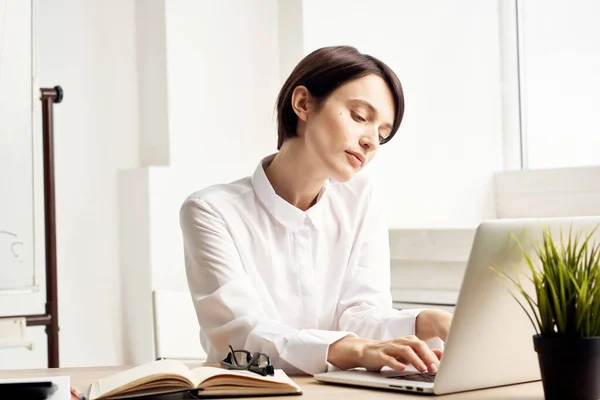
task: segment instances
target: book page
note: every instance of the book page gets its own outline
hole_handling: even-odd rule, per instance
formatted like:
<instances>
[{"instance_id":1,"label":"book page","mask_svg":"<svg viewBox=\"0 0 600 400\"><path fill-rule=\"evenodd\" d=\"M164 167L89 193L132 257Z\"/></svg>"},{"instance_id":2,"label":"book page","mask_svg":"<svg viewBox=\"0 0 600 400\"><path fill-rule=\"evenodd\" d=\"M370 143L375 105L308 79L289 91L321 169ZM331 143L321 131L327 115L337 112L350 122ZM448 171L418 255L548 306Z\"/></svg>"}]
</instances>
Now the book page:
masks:
<instances>
[{"instance_id":1,"label":"book page","mask_svg":"<svg viewBox=\"0 0 600 400\"><path fill-rule=\"evenodd\" d=\"M171 360L161 360L147 363L99 380L93 383L90 392L90 398L92 399L107 395L109 393L130 389L136 386L142 385L157 379L166 379L171 378L170 381L174 378L181 381L181 388L193 387L190 371L186 365L179 361Z\"/></svg>"},{"instance_id":2,"label":"book page","mask_svg":"<svg viewBox=\"0 0 600 400\"><path fill-rule=\"evenodd\" d=\"M263 376L250 371L242 370L229 370L215 367L203 366L191 370L191 374L192 382L196 384L196 387L200 387L205 388L216 385L229 385L253 387L272 387L291 386L299 391L300 389L288 376L283 370L277 369L274 376Z\"/></svg>"},{"instance_id":3,"label":"book page","mask_svg":"<svg viewBox=\"0 0 600 400\"><path fill-rule=\"evenodd\" d=\"M229 372L229 371L222 368L209 366L201 366L196 368L195 368L190 371L190 379L194 387L199 387L202 382L211 377L223 374Z\"/></svg>"}]
</instances>

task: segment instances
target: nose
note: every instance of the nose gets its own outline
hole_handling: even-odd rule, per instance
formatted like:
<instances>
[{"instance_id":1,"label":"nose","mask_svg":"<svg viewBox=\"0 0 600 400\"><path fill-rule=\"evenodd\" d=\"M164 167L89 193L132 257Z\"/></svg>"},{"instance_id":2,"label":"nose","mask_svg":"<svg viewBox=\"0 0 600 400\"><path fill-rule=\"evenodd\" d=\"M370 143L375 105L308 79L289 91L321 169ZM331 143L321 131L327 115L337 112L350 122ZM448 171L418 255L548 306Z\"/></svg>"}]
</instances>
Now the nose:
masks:
<instances>
[{"instance_id":1,"label":"nose","mask_svg":"<svg viewBox=\"0 0 600 400\"><path fill-rule=\"evenodd\" d=\"M366 152L375 151L378 147L379 145L378 134L372 135L374 134L366 134L361 136L359 140L359 144Z\"/></svg>"}]
</instances>

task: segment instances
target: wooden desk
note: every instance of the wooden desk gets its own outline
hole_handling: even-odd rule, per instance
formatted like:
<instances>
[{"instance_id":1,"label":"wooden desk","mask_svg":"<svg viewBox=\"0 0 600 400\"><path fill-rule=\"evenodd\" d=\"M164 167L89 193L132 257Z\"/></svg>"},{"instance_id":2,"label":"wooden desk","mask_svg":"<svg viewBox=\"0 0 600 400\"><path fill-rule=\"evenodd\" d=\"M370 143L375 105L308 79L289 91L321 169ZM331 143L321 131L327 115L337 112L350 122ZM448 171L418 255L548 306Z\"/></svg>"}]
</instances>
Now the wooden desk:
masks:
<instances>
[{"instance_id":1,"label":"wooden desk","mask_svg":"<svg viewBox=\"0 0 600 400\"><path fill-rule=\"evenodd\" d=\"M304 395L300 397L289 396L277 397L269 397L270 400L283 399L287 400L294 399L307 399L332 400L336 399L353 400L365 400L374 398L381 399L416 399L420 400L437 398L430 396L400 392L333 385L318 382L311 377L301 376L292 376L293 380L302 388ZM87 393L90 383L95 380L123 370L125 367L94 367L90 368L70 368L27 370L18 370L0 371L0 378L7 378L66 375L71 376L71 384L82 392ZM484 400L490 399L499 400L544 400L542 382L535 382L490 389L473 391L441 396L440 399L449 400L461 399Z\"/></svg>"}]
</instances>

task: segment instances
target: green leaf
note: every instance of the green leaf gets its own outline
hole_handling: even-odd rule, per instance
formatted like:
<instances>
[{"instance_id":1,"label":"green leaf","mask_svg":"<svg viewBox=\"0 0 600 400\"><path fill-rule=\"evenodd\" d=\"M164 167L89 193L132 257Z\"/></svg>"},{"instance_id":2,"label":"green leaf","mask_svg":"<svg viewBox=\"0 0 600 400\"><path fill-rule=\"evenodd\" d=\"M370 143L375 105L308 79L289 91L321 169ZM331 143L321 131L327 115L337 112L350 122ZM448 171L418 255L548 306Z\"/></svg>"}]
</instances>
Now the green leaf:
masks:
<instances>
[{"instance_id":1,"label":"green leaf","mask_svg":"<svg viewBox=\"0 0 600 400\"><path fill-rule=\"evenodd\" d=\"M544 336L552 336L589 337L600 336L600 245L592 241L595 233L600 228L600 224L589 233L574 232L571 224L566 241L561 226L559 238L554 238L549 227L542 227L542 237L540 242L533 246L534 258L526 251L516 236L511 233L511 238L518 244L525 270L521 270L514 264L514 278L494 266L490 266L506 283L507 290L527 315L536 332ZM535 299L526 291L522 282L523 277L533 285ZM507 287L508 283L516 290L516 294Z\"/></svg>"}]
</instances>

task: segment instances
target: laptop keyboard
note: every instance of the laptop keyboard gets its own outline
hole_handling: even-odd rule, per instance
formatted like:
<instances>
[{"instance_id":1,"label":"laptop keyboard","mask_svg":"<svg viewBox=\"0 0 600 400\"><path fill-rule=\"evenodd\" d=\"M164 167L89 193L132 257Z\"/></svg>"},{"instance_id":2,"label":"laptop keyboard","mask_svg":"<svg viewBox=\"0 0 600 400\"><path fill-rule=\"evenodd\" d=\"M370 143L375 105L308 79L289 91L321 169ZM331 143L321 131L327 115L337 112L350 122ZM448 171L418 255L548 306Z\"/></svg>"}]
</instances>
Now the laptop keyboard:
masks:
<instances>
[{"instance_id":1,"label":"laptop keyboard","mask_svg":"<svg viewBox=\"0 0 600 400\"><path fill-rule=\"evenodd\" d=\"M413 381L424 382L433 383L435 379L436 374L422 373L417 373L415 374L393 376L387 377L390 379L396 379Z\"/></svg>"}]
</instances>

